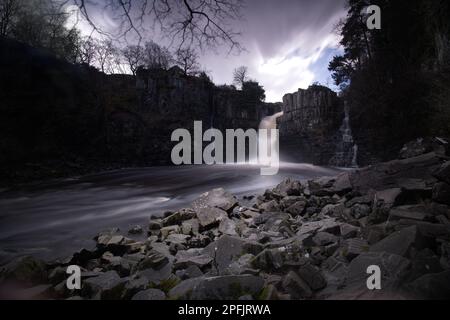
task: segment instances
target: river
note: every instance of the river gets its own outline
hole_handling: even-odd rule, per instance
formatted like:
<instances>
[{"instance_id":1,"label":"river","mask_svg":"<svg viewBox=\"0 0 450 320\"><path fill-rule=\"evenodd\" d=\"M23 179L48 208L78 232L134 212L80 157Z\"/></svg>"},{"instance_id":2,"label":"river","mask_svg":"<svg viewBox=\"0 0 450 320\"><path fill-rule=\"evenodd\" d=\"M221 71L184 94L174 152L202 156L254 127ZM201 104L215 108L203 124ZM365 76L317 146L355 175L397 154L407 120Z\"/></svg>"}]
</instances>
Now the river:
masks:
<instances>
[{"instance_id":1,"label":"river","mask_svg":"<svg viewBox=\"0 0 450 320\"><path fill-rule=\"evenodd\" d=\"M187 206L202 193L214 188L222 187L234 194L241 200L244 195L254 195L276 185L286 176L302 180L323 176L334 176L341 171L335 168L327 168L304 164L281 163L279 174L275 176L261 176L259 167L246 165L185 166L175 167L157 167L133 169L126 169L84 176L74 179L60 180L28 186L19 190L3 190L0 194L0 265L19 255L34 255L44 259L62 258L82 248L92 248L94 244L93 238L98 232L111 227L119 227L125 234L129 228L137 224L145 226L150 216L161 214L165 211L179 209Z\"/></svg>"}]
</instances>

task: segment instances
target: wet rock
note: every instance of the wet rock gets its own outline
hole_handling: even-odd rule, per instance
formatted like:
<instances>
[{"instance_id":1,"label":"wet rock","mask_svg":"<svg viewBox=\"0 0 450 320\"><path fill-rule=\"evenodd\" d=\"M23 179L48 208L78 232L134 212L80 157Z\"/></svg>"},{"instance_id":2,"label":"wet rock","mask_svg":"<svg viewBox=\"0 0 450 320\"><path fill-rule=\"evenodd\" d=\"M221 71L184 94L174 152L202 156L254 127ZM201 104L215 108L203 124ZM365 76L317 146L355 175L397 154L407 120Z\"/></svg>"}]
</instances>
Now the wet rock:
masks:
<instances>
[{"instance_id":1,"label":"wet rock","mask_svg":"<svg viewBox=\"0 0 450 320\"><path fill-rule=\"evenodd\" d=\"M162 220L158 219L159 220L150 220L149 223L148 227L150 231L155 230L160 230L163 226Z\"/></svg>"},{"instance_id":2,"label":"wet rock","mask_svg":"<svg viewBox=\"0 0 450 320\"><path fill-rule=\"evenodd\" d=\"M406 228L399 231L395 232L379 242L371 246L370 249L371 252L385 252L405 257L409 255L411 248L420 249L426 248L426 240L421 234L416 226L411 226L413 227Z\"/></svg>"},{"instance_id":3,"label":"wet rock","mask_svg":"<svg viewBox=\"0 0 450 320\"><path fill-rule=\"evenodd\" d=\"M365 252L369 251L369 246L367 241L363 239L353 238L354 239L349 239L345 241L345 245L343 255L350 261L352 260L361 254Z\"/></svg>"},{"instance_id":4,"label":"wet rock","mask_svg":"<svg viewBox=\"0 0 450 320\"><path fill-rule=\"evenodd\" d=\"M223 234L233 236L237 236L238 234L236 230L236 223L232 220L228 218L225 218L220 222L219 227L219 231Z\"/></svg>"},{"instance_id":5,"label":"wet rock","mask_svg":"<svg viewBox=\"0 0 450 320\"><path fill-rule=\"evenodd\" d=\"M194 210L188 209L183 209L179 211L178 211L162 220L162 223L164 227L176 225L181 225L182 221L189 220L195 218L196 214Z\"/></svg>"},{"instance_id":6,"label":"wet rock","mask_svg":"<svg viewBox=\"0 0 450 320\"><path fill-rule=\"evenodd\" d=\"M225 270L232 262L237 260L243 255L247 253L255 255L259 253L263 250L263 246L258 243L240 238L228 236L224 235L218 240L210 244L203 250L203 254L210 256L213 260L213 266L218 269L219 273Z\"/></svg>"},{"instance_id":7,"label":"wet rock","mask_svg":"<svg viewBox=\"0 0 450 320\"><path fill-rule=\"evenodd\" d=\"M272 200L272 201L262 203L257 207L263 212L279 212L281 211L281 207L276 200Z\"/></svg>"},{"instance_id":8,"label":"wet rock","mask_svg":"<svg viewBox=\"0 0 450 320\"><path fill-rule=\"evenodd\" d=\"M337 243L339 240L340 239L336 236L332 234L325 232L318 232L312 239L315 245L320 246L328 246L326 245Z\"/></svg>"},{"instance_id":9,"label":"wet rock","mask_svg":"<svg viewBox=\"0 0 450 320\"><path fill-rule=\"evenodd\" d=\"M271 191L280 197L295 196L300 196L302 193L304 188L303 188L302 184L298 181L293 180L289 178L286 178L275 188Z\"/></svg>"},{"instance_id":10,"label":"wet rock","mask_svg":"<svg viewBox=\"0 0 450 320\"><path fill-rule=\"evenodd\" d=\"M47 277L46 264L42 261L30 256L26 256L15 259L0 269L0 279L18 281L28 285L38 284L44 281Z\"/></svg>"},{"instance_id":11,"label":"wet rock","mask_svg":"<svg viewBox=\"0 0 450 320\"><path fill-rule=\"evenodd\" d=\"M199 220L200 225L204 228L209 228L213 227L217 225L223 220L227 218L228 218L227 212L223 210L218 208L211 207L207 207L205 208L198 208L196 211L198 220Z\"/></svg>"},{"instance_id":12,"label":"wet rock","mask_svg":"<svg viewBox=\"0 0 450 320\"><path fill-rule=\"evenodd\" d=\"M180 234L181 232L181 230L179 226L178 225L175 225L171 226L163 227L161 230L161 237L162 239L166 239L169 235L170 234Z\"/></svg>"},{"instance_id":13,"label":"wet rock","mask_svg":"<svg viewBox=\"0 0 450 320\"><path fill-rule=\"evenodd\" d=\"M300 216L304 214L307 204L307 202L303 200L302 201L298 201L286 208L285 211L295 217L298 216Z\"/></svg>"},{"instance_id":14,"label":"wet rock","mask_svg":"<svg viewBox=\"0 0 450 320\"><path fill-rule=\"evenodd\" d=\"M386 289L390 287L394 287L399 284L410 266L410 261L401 256L384 252L366 252L357 257L349 264L346 282L348 285L355 283L359 286L364 286L367 291L366 282L368 276L367 271L368 267L374 265L380 267L382 276L381 283L383 284L383 288Z\"/></svg>"},{"instance_id":15,"label":"wet rock","mask_svg":"<svg viewBox=\"0 0 450 320\"><path fill-rule=\"evenodd\" d=\"M195 235L199 233L200 224L198 219L189 219L191 220L183 221L182 224L182 233L186 235Z\"/></svg>"},{"instance_id":16,"label":"wet rock","mask_svg":"<svg viewBox=\"0 0 450 320\"><path fill-rule=\"evenodd\" d=\"M264 280L260 277L249 275L232 275L230 276L223 276L208 278L206 278L201 281L193 288L192 292L191 299L196 300L233 300L237 299L241 296L246 295L255 296L264 288Z\"/></svg>"},{"instance_id":17,"label":"wet rock","mask_svg":"<svg viewBox=\"0 0 450 320\"><path fill-rule=\"evenodd\" d=\"M146 289L148 290L141 291L134 295L131 300L165 300L166 298L166 296L164 292L158 289Z\"/></svg>"},{"instance_id":18,"label":"wet rock","mask_svg":"<svg viewBox=\"0 0 450 320\"><path fill-rule=\"evenodd\" d=\"M440 182L435 185L433 189L433 193L432 197L434 201L443 204L450 205L450 184L448 184L444 182Z\"/></svg>"},{"instance_id":19,"label":"wet rock","mask_svg":"<svg viewBox=\"0 0 450 320\"><path fill-rule=\"evenodd\" d=\"M223 210L227 212L231 212L232 210L238 203L237 199L233 195L226 191L222 188L218 188L203 194L197 199L192 203L192 209L198 214L199 209L210 208L218 208Z\"/></svg>"},{"instance_id":20,"label":"wet rock","mask_svg":"<svg viewBox=\"0 0 450 320\"><path fill-rule=\"evenodd\" d=\"M154 269L158 270L160 269L169 263L169 258L165 255L157 251L153 250L149 252L149 253L144 259L137 264L136 268L139 270Z\"/></svg>"},{"instance_id":21,"label":"wet rock","mask_svg":"<svg viewBox=\"0 0 450 320\"><path fill-rule=\"evenodd\" d=\"M196 266L200 268L210 265L213 259L210 255L203 254L203 249L190 249L185 251L178 251L175 257L175 261L174 268L177 269L183 269L187 268L191 266Z\"/></svg>"},{"instance_id":22,"label":"wet rock","mask_svg":"<svg viewBox=\"0 0 450 320\"><path fill-rule=\"evenodd\" d=\"M401 206L392 208L389 213L389 220L392 221L403 219L409 219L422 221L426 220L429 215L429 214L425 212L425 208L422 206L413 205L415 206Z\"/></svg>"},{"instance_id":23,"label":"wet rock","mask_svg":"<svg viewBox=\"0 0 450 320\"><path fill-rule=\"evenodd\" d=\"M291 271L284 277L282 284L283 289L291 295L294 299L298 299L311 298L313 294L311 289L306 282L299 277L295 272Z\"/></svg>"},{"instance_id":24,"label":"wet rock","mask_svg":"<svg viewBox=\"0 0 450 320\"><path fill-rule=\"evenodd\" d=\"M142 234L143 232L143 230L141 226L137 225L133 227L128 231L128 233L133 235Z\"/></svg>"},{"instance_id":25,"label":"wet rock","mask_svg":"<svg viewBox=\"0 0 450 320\"><path fill-rule=\"evenodd\" d=\"M121 279L116 271L109 271L102 274L97 277L90 278L83 281L83 292L86 293L92 297L98 297L104 300L117 300L121 298L126 279Z\"/></svg>"}]
</instances>

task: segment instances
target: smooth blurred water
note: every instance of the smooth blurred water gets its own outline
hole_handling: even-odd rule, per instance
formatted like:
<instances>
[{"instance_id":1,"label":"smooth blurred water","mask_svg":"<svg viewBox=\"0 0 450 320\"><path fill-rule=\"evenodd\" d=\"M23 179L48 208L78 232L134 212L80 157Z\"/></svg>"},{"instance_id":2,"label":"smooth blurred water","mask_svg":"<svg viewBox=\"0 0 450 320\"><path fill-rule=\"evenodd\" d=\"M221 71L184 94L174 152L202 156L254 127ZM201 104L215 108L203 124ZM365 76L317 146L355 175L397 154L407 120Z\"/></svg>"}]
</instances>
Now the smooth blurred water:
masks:
<instances>
[{"instance_id":1,"label":"smooth blurred water","mask_svg":"<svg viewBox=\"0 0 450 320\"><path fill-rule=\"evenodd\" d=\"M331 176L339 173L340 169L319 167L307 164L298 164L282 163L279 174L275 176L260 176L260 167L247 165L184 166L178 167L157 167L134 169L127 169L86 176L76 179L56 181L49 183L35 185L19 191L0 191L0 263L18 255L31 254L47 259L64 257L76 250L92 247L95 243L91 240L99 231L112 227L118 227L125 232L134 225L139 224L145 226L150 216L161 214L165 211L179 209L187 206L202 193L214 188L222 187L239 197L261 193L266 189L274 186L287 177L299 179L308 179L321 176Z\"/></svg>"}]
</instances>

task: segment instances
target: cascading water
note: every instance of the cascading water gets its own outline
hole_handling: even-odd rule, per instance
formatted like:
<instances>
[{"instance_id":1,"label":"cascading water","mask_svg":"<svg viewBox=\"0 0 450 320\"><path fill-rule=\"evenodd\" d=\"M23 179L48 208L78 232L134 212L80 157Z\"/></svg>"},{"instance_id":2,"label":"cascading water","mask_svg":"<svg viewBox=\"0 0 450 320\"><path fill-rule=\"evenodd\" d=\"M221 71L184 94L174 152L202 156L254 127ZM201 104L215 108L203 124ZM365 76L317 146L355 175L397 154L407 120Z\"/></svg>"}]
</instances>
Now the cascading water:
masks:
<instances>
[{"instance_id":1,"label":"cascading water","mask_svg":"<svg viewBox=\"0 0 450 320\"><path fill-rule=\"evenodd\" d=\"M279 152L278 148L274 145L275 141L271 138L271 129L277 129L277 119L283 116L285 112L280 112L270 116L264 117L260 123L259 129L266 129L268 133L267 140L261 141L262 137L260 134L259 139L260 139L259 144L260 147L265 142L267 143L267 153L263 152L262 155L267 154L267 157L261 157L260 153L259 164L265 165L271 163L272 156L274 156L271 151Z\"/></svg>"},{"instance_id":2,"label":"cascading water","mask_svg":"<svg viewBox=\"0 0 450 320\"><path fill-rule=\"evenodd\" d=\"M335 155L333 157L330 161L330 165L341 167L358 167L357 161L358 151L358 147L354 140L351 129L350 122L349 108L347 104L345 104L344 109L344 119L342 124L339 130L340 134L340 138L338 143L337 143Z\"/></svg>"}]
</instances>

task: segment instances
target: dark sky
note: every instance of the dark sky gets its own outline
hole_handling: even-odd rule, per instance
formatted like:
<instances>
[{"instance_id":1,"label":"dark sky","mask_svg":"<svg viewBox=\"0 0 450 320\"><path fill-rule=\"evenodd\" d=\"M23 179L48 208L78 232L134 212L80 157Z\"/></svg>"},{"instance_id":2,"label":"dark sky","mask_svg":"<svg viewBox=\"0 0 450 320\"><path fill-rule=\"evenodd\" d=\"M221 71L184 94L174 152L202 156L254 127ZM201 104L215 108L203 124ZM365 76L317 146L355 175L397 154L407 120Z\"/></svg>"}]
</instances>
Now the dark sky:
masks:
<instances>
[{"instance_id":1,"label":"dark sky","mask_svg":"<svg viewBox=\"0 0 450 320\"><path fill-rule=\"evenodd\" d=\"M327 67L328 63L332 56L337 53L339 49L338 45L339 39L333 30L339 19L345 16L345 0L246 0L246 7L243 12L244 21L240 21L236 27L242 31L242 42L248 51L238 55L227 55L227 50L217 50L225 53L209 52L204 53L201 60L201 64L211 75L216 84L231 84L233 69L241 65L249 66L250 77L260 82L266 89L267 101L271 102L280 101L285 93L293 92L300 88L304 88L316 81L332 86L332 82ZM99 15L106 25L114 23L109 21L106 14Z\"/></svg>"}]
</instances>

